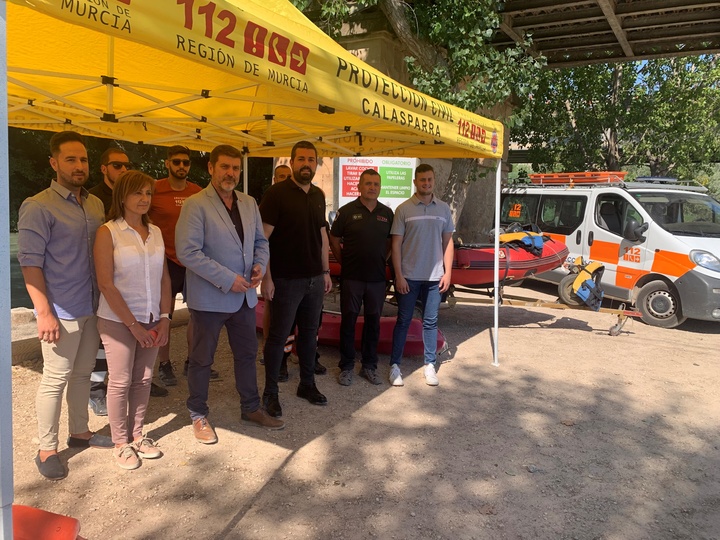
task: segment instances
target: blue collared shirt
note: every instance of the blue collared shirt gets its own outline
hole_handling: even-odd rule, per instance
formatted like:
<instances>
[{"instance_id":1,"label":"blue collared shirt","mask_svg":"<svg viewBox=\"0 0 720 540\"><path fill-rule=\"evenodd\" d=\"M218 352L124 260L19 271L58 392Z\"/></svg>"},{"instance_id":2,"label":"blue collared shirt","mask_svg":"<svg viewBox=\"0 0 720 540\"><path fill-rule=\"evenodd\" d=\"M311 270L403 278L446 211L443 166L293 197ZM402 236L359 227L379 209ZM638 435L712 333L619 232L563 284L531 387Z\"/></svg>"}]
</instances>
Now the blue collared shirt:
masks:
<instances>
[{"instance_id":1,"label":"blue collared shirt","mask_svg":"<svg viewBox=\"0 0 720 540\"><path fill-rule=\"evenodd\" d=\"M18 230L18 260L21 266L42 268L48 300L58 318L65 320L71 320L93 315L97 306L98 293L93 256L93 248L96 232L105 220L104 204L82 187L81 191L82 207L74 194L53 180L50 187L24 201L19 211Z\"/></svg>"}]
</instances>

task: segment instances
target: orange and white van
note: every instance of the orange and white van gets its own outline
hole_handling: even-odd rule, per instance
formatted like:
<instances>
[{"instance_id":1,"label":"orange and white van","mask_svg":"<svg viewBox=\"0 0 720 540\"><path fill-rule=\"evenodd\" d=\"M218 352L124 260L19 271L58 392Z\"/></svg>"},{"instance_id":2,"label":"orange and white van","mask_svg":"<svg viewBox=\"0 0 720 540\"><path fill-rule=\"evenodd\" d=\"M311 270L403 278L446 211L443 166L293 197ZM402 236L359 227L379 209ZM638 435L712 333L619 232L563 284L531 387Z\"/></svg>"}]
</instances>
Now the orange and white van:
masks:
<instances>
[{"instance_id":1,"label":"orange and white van","mask_svg":"<svg viewBox=\"0 0 720 540\"><path fill-rule=\"evenodd\" d=\"M673 179L645 178L635 182L623 182L625 172L605 173L566 173L547 175L531 175L532 184L502 190L501 223L534 224L547 235L568 245L570 261L581 255L585 260L602 262L605 268L601 283L606 297L634 304L648 324L670 328L677 326L687 318L720 321L720 203L708 195L704 187L680 185ZM568 272L562 268L535 276L540 280L558 283Z\"/></svg>"}]
</instances>

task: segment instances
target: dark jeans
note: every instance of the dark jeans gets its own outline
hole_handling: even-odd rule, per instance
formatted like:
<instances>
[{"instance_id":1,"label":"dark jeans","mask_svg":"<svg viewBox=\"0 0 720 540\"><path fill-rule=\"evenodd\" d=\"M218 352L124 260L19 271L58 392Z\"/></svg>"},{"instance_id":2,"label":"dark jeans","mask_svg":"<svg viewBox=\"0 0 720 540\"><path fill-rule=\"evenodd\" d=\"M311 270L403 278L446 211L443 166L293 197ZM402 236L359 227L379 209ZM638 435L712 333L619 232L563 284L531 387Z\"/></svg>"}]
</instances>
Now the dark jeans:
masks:
<instances>
[{"instance_id":1,"label":"dark jeans","mask_svg":"<svg viewBox=\"0 0 720 540\"><path fill-rule=\"evenodd\" d=\"M377 353L380 331L380 319L385 296L386 282L370 282L355 280L343 279L341 285L341 311L342 315L340 333L340 356L339 367L342 371L353 369L355 360L355 329L361 306L363 306L364 320L361 351L362 355L362 367L369 369L377 369L378 358Z\"/></svg>"},{"instance_id":2,"label":"dark jeans","mask_svg":"<svg viewBox=\"0 0 720 540\"><path fill-rule=\"evenodd\" d=\"M322 274L311 278L299 278L295 279L279 278L274 279L275 291L272 303L272 313L269 332L264 348L266 380L264 394L278 394L278 376L286 340L291 331L293 321L297 321L298 335L295 343L299 360L300 374L300 383L306 385L314 385L314 370L317 347L317 334L324 296L324 279Z\"/></svg>"},{"instance_id":3,"label":"dark jeans","mask_svg":"<svg viewBox=\"0 0 720 540\"><path fill-rule=\"evenodd\" d=\"M107 391L107 386L103 379L103 381L91 381L90 392L90 399L102 399L106 397ZM104 348L101 342L100 344L93 373L98 372L108 372L107 360L104 356ZM103 350L102 358L98 358L100 355L99 350Z\"/></svg>"},{"instance_id":4,"label":"dark jeans","mask_svg":"<svg viewBox=\"0 0 720 540\"><path fill-rule=\"evenodd\" d=\"M185 285L186 268L180 265L167 257L166 260L171 281L171 291L173 302L173 304L178 293L183 293L183 299L185 299L184 285Z\"/></svg>"},{"instance_id":5,"label":"dark jeans","mask_svg":"<svg viewBox=\"0 0 720 540\"><path fill-rule=\"evenodd\" d=\"M210 374L222 326L226 328L230 347L234 361L235 385L241 401L241 411L249 413L257 410L260 406L257 384L256 366L257 344L255 309L248 307L246 301L236 313L207 312L189 309L194 330L192 337L187 378L189 394L187 404L192 421L209 415L208 401Z\"/></svg>"},{"instance_id":6,"label":"dark jeans","mask_svg":"<svg viewBox=\"0 0 720 540\"><path fill-rule=\"evenodd\" d=\"M439 289L439 281L425 281L407 280L410 291L406 294L398 294L398 311L396 324L393 333L393 340L390 364L400 364L409 328L416 302L420 300L423 311L423 326L424 364L435 364L436 359L437 341L438 329L437 331L438 312L441 296Z\"/></svg>"}]
</instances>

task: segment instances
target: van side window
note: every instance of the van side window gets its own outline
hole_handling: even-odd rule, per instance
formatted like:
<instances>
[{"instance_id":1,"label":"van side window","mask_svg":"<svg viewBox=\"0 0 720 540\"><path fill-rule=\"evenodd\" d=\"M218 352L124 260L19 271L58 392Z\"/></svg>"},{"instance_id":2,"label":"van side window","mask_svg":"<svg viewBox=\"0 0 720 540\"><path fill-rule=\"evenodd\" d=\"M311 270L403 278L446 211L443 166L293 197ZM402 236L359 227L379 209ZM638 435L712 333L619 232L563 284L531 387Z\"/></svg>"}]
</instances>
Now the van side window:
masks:
<instances>
[{"instance_id":1,"label":"van side window","mask_svg":"<svg viewBox=\"0 0 720 540\"><path fill-rule=\"evenodd\" d=\"M583 196L551 195L544 195L541 199L539 219L537 223L538 227L544 232L566 235L570 235L582 224L584 216L587 198Z\"/></svg>"},{"instance_id":2,"label":"van side window","mask_svg":"<svg viewBox=\"0 0 720 540\"><path fill-rule=\"evenodd\" d=\"M602 196L597 199L595 217L597 225L606 230L618 235L621 235L623 221L621 208L622 202L620 198L613 196Z\"/></svg>"},{"instance_id":3,"label":"van side window","mask_svg":"<svg viewBox=\"0 0 720 540\"><path fill-rule=\"evenodd\" d=\"M605 195L598 197L596 204L595 219L597 224L602 228L620 236L622 236L625 227L629 220L634 220L639 224L644 223L644 220L636 208L629 202L623 198L616 195Z\"/></svg>"},{"instance_id":4,"label":"van side window","mask_svg":"<svg viewBox=\"0 0 720 540\"><path fill-rule=\"evenodd\" d=\"M501 207L501 223L506 225L513 223L517 223L521 225L529 225L535 223L539 199L539 195L533 195L508 193L503 195Z\"/></svg>"}]
</instances>

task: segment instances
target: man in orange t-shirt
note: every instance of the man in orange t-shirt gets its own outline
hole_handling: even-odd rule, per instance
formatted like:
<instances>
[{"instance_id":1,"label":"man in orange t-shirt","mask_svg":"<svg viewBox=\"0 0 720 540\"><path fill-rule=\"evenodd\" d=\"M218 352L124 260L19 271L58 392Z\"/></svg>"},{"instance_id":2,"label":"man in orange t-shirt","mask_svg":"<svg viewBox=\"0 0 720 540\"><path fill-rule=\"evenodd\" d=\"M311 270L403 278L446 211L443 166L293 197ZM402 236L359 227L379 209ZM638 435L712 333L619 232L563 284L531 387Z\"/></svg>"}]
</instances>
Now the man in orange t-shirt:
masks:
<instances>
[{"instance_id":1,"label":"man in orange t-shirt","mask_svg":"<svg viewBox=\"0 0 720 540\"><path fill-rule=\"evenodd\" d=\"M157 180L149 212L150 220L161 229L165 247L167 263L171 279L173 299L179 293L183 292L185 280L185 267L178 261L175 249L175 227L185 200L192 195L201 191L201 187L187 180L191 164L190 157L190 151L186 146L176 145L168 149L165 165L168 171L168 177ZM170 340L168 344L160 348L158 356L158 364L159 377L165 386L175 386L177 382L169 356ZM189 322L187 331L188 349L190 344L190 338L192 329ZM171 317L174 310L174 300L170 312Z\"/></svg>"}]
</instances>

